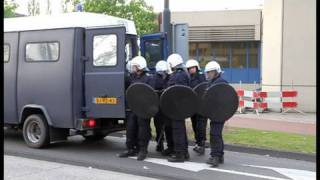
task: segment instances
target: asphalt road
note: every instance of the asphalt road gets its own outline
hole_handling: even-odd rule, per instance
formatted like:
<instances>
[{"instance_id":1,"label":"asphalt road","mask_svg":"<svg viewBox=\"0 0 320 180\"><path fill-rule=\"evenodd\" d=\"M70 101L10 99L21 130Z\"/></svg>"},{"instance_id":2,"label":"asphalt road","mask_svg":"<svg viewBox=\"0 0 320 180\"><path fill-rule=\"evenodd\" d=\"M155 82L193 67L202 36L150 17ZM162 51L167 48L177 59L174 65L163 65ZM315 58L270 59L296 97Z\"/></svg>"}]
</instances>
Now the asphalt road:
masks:
<instances>
[{"instance_id":1,"label":"asphalt road","mask_svg":"<svg viewBox=\"0 0 320 180\"><path fill-rule=\"evenodd\" d=\"M208 179L223 180L230 180L234 179L239 180L267 179L278 180L292 179L295 180L307 180L316 179L316 164L312 162L294 160L290 159L279 158L235 152L225 151L225 163L217 168L212 168L208 165L204 163L208 157L209 149L206 149L206 156L199 156L192 152L192 147L188 147L191 156L190 161L183 163L170 163L163 157L155 151L155 142L150 142L148 158L141 162L133 158L118 158L117 155L120 152L125 150L125 138L121 137L107 136L104 140L97 142L90 142L86 141L80 136L75 136L68 138L68 141L53 144L45 149L32 149L27 147L24 142L20 132L5 130L4 137L4 151L6 155L20 156L29 158L69 164L95 168L104 170L108 170L149 177L161 179L199 179L204 180Z\"/></svg>"}]
</instances>

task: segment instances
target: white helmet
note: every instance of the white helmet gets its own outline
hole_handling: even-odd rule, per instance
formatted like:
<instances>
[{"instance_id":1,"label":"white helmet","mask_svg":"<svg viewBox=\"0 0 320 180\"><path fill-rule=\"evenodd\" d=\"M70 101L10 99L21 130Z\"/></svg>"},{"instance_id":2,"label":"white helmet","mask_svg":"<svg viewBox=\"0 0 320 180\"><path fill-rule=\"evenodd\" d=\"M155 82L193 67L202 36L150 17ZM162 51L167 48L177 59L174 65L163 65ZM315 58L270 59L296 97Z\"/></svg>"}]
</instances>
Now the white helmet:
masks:
<instances>
[{"instance_id":1,"label":"white helmet","mask_svg":"<svg viewBox=\"0 0 320 180\"><path fill-rule=\"evenodd\" d=\"M168 58L167 61L169 65L171 68L175 68L177 66L181 64L183 64L183 60L181 56L179 54L173 53L175 54L171 54Z\"/></svg>"},{"instance_id":2,"label":"white helmet","mask_svg":"<svg viewBox=\"0 0 320 180\"><path fill-rule=\"evenodd\" d=\"M156 68L156 72L164 71L167 72L169 68L168 69L168 65L166 61L162 60L158 61L155 67Z\"/></svg>"},{"instance_id":3,"label":"white helmet","mask_svg":"<svg viewBox=\"0 0 320 180\"><path fill-rule=\"evenodd\" d=\"M191 59L187 61L186 64L186 68L197 67L199 71L200 69L200 67L198 61L193 59Z\"/></svg>"},{"instance_id":4,"label":"white helmet","mask_svg":"<svg viewBox=\"0 0 320 180\"><path fill-rule=\"evenodd\" d=\"M204 71L207 72L215 70L219 73L221 73L222 72L219 64L215 61L210 61L210 62L206 64L205 69Z\"/></svg>"},{"instance_id":5,"label":"white helmet","mask_svg":"<svg viewBox=\"0 0 320 180\"><path fill-rule=\"evenodd\" d=\"M147 68L147 64L145 58L141 56L138 56L134 57L131 61L130 65L131 67L134 66L138 66L136 67L140 70L143 70Z\"/></svg>"}]
</instances>

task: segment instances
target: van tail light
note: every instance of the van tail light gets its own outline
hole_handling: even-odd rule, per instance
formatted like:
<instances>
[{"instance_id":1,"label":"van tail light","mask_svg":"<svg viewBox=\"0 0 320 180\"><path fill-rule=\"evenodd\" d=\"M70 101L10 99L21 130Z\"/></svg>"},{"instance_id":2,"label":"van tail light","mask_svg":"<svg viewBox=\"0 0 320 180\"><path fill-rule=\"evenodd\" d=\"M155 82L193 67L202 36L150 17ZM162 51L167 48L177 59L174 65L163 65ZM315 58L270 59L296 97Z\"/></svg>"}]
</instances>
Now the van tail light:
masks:
<instances>
[{"instance_id":1,"label":"van tail light","mask_svg":"<svg viewBox=\"0 0 320 180\"><path fill-rule=\"evenodd\" d=\"M96 126L96 120L94 119L87 119L89 120L85 120L82 122L82 126L84 127L87 127L92 128Z\"/></svg>"}]
</instances>

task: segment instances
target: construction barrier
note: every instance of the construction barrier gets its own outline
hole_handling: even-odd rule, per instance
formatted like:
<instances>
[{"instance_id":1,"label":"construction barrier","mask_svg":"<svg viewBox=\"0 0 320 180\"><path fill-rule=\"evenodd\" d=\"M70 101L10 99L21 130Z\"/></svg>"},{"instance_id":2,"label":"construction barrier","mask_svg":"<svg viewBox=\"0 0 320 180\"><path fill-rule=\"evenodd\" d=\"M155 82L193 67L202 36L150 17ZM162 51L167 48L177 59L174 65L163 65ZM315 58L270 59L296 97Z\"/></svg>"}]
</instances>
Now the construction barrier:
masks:
<instances>
[{"instance_id":1,"label":"construction barrier","mask_svg":"<svg viewBox=\"0 0 320 180\"><path fill-rule=\"evenodd\" d=\"M261 112L260 104L259 93L255 91L249 91L241 89L238 89L237 92L239 99L239 106L238 111L241 113L243 113L247 107L248 108L253 109L258 115L260 110Z\"/></svg>"},{"instance_id":2,"label":"construction barrier","mask_svg":"<svg viewBox=\"0 0 320 180\"><path fill-rule=\"evenodd\" d=\"M245 90L241 88L241 83L240 85L240 89L236 90L239 98L239 106L238 110L240 113L244 112L246 108L248 108L252 109L258 114L268 109L279 109L284 113L289 111L290 110L294 110L297 112L304 114L302 111L298 110L298 104L295 100L294 98L298 96L298 92L294 90L287 90L279 92L273 92L255 91L257 90L251 91ZM290 100L286 99L290 98Z\"/></svg>"}]
</instances>

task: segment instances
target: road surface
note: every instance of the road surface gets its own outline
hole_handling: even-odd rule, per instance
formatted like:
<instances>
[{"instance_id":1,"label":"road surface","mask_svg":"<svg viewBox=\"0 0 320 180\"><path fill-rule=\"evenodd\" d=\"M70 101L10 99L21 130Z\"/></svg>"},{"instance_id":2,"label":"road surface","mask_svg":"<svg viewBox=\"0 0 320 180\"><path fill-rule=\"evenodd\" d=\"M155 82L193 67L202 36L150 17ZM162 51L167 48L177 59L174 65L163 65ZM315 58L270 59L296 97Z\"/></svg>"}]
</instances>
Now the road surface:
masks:
<instances>
[{"instance_id":1,"label":"road surface","mask_svg":"<svg viewBox=\"0 0 320 180\"><path fill-rule=\"evenodd\" d=\"M265 156L244 153L225 151L225 163L217 168L212 168L205 163L209 153L209 149L206 149L206 156L198 156L192 151L192 147L188 147L191 156L190 161L183 163L170 163L163 157L155 151L155 142L150 142L148 158L143 161L138 161L134 158L118 158L117 154L125 150L125 137L107 136L104 140L96 142L85 141L81 136L68 137L68 141L53 144L45 149L32 149L27 147L24 142L21 132L16 132L9 130L5 130L4 151L5 155L20 156L35 159L93 168L97 169L113 171L129 174L160 179L199 179L204 180L208 179L223 180L254 180L259 179L286 180L290 179L295 180L311 180L316 179L316 164L312 162L303 161Z\"/></svg>"}]
</instances>

